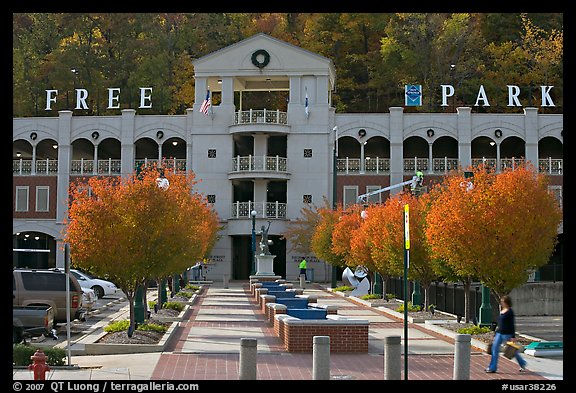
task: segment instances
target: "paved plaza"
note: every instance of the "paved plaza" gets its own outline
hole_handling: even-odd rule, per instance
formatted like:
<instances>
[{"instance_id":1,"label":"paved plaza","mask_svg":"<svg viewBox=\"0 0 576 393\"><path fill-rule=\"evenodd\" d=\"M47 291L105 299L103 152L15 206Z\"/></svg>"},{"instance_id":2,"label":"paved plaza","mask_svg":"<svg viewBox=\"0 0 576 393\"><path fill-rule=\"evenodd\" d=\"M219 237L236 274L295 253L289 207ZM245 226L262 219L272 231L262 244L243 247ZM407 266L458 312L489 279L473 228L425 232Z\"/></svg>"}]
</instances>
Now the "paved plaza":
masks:
<instances>
[{"instance_id":1,"label":"paved plaza","mask_svg":"<svg viewBox=\"0 0 576 393\"><path fill-rule=\"evenodd\" d=\"M189 318L181 322L173 338L164 352L135 354L97 355L73 355L72 360L73 368L56 368L46 373L46 378L52 380L238 380L240 338L253 338L257 340L257 380L312 380L312 353L288 353L251 294L247 282L230 282L228 288L223 288L221 282L205 285L194 303ZM402 352L404 347L404 322L380 309L363 305L329 291L325 285L308 283L304 293L317 296L319 304L337 305L339 315L369 320L369 353L331 353L330 358L331 380L384 380L384 341L386 336L402 336ZM454 367L454 339L426 329L424 324L408 323L409 380L452 380ZM486 374L484 370L491 358L479 348L472 347L470 374L471 380L509 380L532 381L563 380L563 358L536 358L525 355L529 371L520 373L516 362L500 357L498 374ZM30 380L34 378L29 370L14 368L13 380Z\"/></svg>"}]
</instances>

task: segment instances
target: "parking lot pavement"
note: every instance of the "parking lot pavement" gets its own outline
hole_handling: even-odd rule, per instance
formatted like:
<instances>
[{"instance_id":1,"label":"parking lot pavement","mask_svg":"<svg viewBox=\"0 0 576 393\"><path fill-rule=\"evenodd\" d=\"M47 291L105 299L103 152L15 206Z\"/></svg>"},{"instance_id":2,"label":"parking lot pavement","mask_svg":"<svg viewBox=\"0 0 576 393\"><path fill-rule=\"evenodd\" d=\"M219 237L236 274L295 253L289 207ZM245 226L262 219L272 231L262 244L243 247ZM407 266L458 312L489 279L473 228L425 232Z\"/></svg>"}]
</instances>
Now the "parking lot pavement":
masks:
<instances>
[{"instance_id":1,"label":"parking lot pavement","mask_svg":"<svg viewBox=\"0 0 576 393\"><path fill-rule=\"evenodd\" d=\"M548 341L563 341L563 315L557 316L515 316L515 322L517 331L526 335Z\"/></svg>"}]
</instances>

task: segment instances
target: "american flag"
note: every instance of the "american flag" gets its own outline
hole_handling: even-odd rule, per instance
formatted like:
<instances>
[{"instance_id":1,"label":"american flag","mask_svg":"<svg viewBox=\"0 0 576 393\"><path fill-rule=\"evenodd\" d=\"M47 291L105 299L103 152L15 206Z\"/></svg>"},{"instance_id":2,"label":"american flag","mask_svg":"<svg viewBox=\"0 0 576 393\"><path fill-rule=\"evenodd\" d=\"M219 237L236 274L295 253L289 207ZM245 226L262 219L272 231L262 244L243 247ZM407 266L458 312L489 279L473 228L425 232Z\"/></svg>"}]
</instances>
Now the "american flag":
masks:
<instances>
[{"instance_id":1,"label":"american flag","mask_svg":"<svg viewBox=\"0 0 576 393\"><path fill-rule=\"evenodd\" d=\"M205 99L202 104L200 108L200 112L205 113L203 114L208 115L208 109L209 109L211 105L210 92L211 91L207 90L207 94Z\"/></svg>"}]
</instances>

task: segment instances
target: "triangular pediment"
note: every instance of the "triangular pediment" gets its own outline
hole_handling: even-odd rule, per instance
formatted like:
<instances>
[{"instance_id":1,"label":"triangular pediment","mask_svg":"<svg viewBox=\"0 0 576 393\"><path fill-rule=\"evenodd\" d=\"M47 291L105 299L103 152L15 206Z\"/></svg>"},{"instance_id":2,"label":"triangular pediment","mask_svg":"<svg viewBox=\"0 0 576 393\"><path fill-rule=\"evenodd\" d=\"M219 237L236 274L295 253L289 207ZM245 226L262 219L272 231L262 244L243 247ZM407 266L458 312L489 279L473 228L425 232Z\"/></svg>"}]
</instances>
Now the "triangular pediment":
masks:
<instances>
[{"instance_id":1,"label":"triangular pediment","mask_svg":"<svg viewBox=\"0 0 576 393\"><path fill-rule=\"evenodd\" d=\"M246 77L267 75L271 76L282 75L324 75L329 77L333 85L335 74L333 63L330 59L275 38L263 33L260 33L197 59L193 63L196 77L227 76L235 76Z\"/></svg>"}]
</instances>

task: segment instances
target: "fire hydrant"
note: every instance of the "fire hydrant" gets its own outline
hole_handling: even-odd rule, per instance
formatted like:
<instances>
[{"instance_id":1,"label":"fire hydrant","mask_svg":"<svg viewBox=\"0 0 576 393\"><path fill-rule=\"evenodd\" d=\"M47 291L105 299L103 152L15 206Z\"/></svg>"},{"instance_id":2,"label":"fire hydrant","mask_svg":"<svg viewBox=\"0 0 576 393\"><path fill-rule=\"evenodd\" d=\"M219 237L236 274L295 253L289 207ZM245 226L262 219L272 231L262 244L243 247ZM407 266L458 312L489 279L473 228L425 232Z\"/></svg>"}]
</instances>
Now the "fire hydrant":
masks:
<instances>
[{"instance_id":1,"label":"fire hydrant","mask_svg":"<svg viewBox=\"0 0 576 393\"><path fill-rule=\"evenodd\" d=\"M45 373L51 370L46 363L47 357L42 350L39 347L31 358L34 364L28 365L28 369L34 372L34 380L45 380Z\"/></svg>"}]
</instances>

